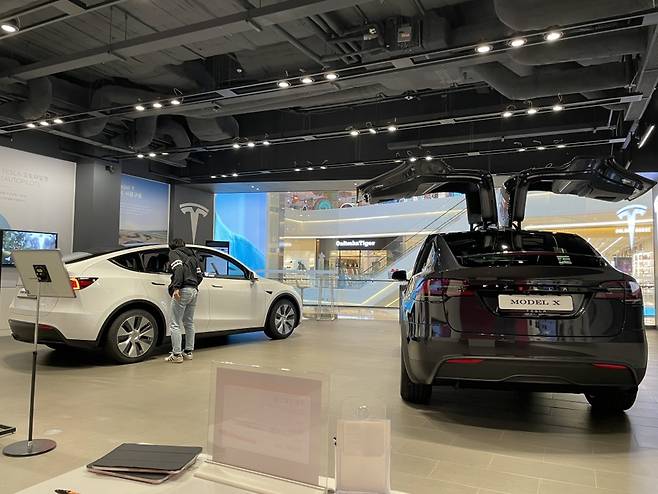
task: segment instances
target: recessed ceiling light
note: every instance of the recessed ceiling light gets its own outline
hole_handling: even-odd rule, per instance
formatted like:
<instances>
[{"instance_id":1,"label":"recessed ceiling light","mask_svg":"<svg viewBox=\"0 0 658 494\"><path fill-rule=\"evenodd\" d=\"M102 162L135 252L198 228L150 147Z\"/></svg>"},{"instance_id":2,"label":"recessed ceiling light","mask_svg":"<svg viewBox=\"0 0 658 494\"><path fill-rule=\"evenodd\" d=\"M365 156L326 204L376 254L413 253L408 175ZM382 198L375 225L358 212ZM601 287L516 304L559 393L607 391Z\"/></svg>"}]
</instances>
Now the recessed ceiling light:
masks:
<instances>
[{"instance_id":1,"label":"recessed ceiling light","mask_svg":"<svg viewBox=\"0 0 658 494\"><path fill-rule=\"evenodd\" d=\"M350 131L350 135L353 136L357 136L359 135L359 131L355 129L354 129Z\"/></svg>"},{"instance_id":2,"label":"recessed ceiling light","mask_svg":"<svg viewBox=\"0 0 658 494\"><path fill-rule=\"evenodd\" d=\"M314 79L309 76L305 76L300 79L303 84L312 84L314 81Z\"/></svg>"},{"instance_id":3,"label":"recessed ceiling light","mask_svg":"<svg viewBox=\"0 0 658 494\"><path fill-rule=\"evenodd\" d=\"M240 144L238 143L233 143L232 146L234 149L238 149L240 148Z\"/></svg>"},{"instance_id":4,"label":"recessed ceiling light","mask_svg":"<svg viewBox=\"0 0 658 494\"><path fill-rule=\"evenodd\" d=\"M651 124L645 132L640 141L638 145L638 149L643 147L653 132L655 128L655 124Z\"/></svg>"},{"instance_id":5,"label":"recessed ceiling light","mask_svg":"<svg viewBox=\"0 0 658 494\"><path fill-rule=\"evenodd\" d=\"M232 177L238 177L238 173L234 172L233 174L232 172Z\"/></svg>"},{"instance_id":6,"label":"recessed ceiling light","mask_svg":"<svg viewBox=\"0 0 658 494\"><path fill-rule=\"evenodd\" d=\"M142 159L144 158L144 154L140 154L142 153L138 154L137 153L137 158Z\"/></svg>"},{"instance_id":7,"label":"recessed ceiling light","mask_svg":"<svg viewBox=\"0 0 658 494\"><path fill-rule=\"evenodd\" d=\"M65 122L60 118L56 118L52 121L56 124L62 124Z\"/></svg>"},{"instance_id":8,"label":"recessed ceiling light","mask_svg":"<svg viewBox=\"0 0 658 494\"><path fill-rule=\"evenodd\" d=\"M558 40L562 38L564 34L560 31L549 31L544 37L544 39L549 42L553 42Z\"/></svg>"},{"instance_id":9,"label":"recessed ceiling light","mask_svg":"<svg viewBox=\"0 0 658 494\"><path fill-rule=\"evenodd\" d=\"M315 169L312 167L307 167L306 169L309 171L313 171Z\"/></svg>"},{"instance_id":10,"label":"recessed ceiling light","mask_svg":"<svg viewBox=\"0 0 658 494\"><path fill-rule=\"evenodd\" d=\"M152 104L153 108L157 109L161 109L163 107L162 103L158 102L156 102Z\"/></svg>"},{"instance_id":11,"label":"recessed ceiling light","mask_svg":"<svg viewBox=\"0 0 658 494\"><path fill-rule=\"evenodd\" d=\"M176 106L181 104L181 101L178 99L173 99L169 102L173 105Z\"/></svg>"},{"instance_id":12,"label":"recessed ceiling light","mask_svg":"<svg viewBox=\"0 0 658 494\"><path fill-rule=\"evenodd\" d=\"M531 107L527 109L527 114L529 115L533 115L537 113L539 111L536 108L532 107Z\"/></svg>"},{"instance_id":13,"label":"recessed ceiling light","mask_svg":"<svg viewBox=\"0 0 658 494\"><path fill-rule=\"evenodd\" d=\"M397 126L393 125L389 125L387 128L388 131L390 132L394 132L398 130Z\"/></svg>"},{"instance_id":14,"label":"recessed ceiling light","mask_svg":"<svg viewBox=\"0 0 658 494\"><path fill-rule=\"evenodd\" d=\"M526 151L526 148L520 148L519 147L518 152L522 152Z\"/></svg>"},{"instance_id":15,"label":"recessed ceiling light","mask_svg":"<svg viewBox=\"0 0 658 494\"><path fill-rule=\"evenodd\" d=\"M546 148L545 146L539 146L538 145L537 150L541 150L540 151L547 149Z\"/></svg>"},{"instance_id":16,"label":"recessed ceiling light","mask_svg":"<svg viewBox=\"0 0 658 494\"><path fill-rule=\"evenodd\" d=\"M0 25L0 27L4 32L9 33L13 33L18 32L20 28L19 27L17 22L13 20L9 20L4 22Z\"/></svg>"},{"instance_id":17,"label":"recessed ceiling light","mask_svg":"<svg viewBox=\"0 0 658 494\"><path fill-rule=\"evenodd\" d=\"M324 75L325 79L332 81L337 79L338 77L338 75L334 72L329 72Z\"/></svg>"},{"instance_id":18,"label":"recessed ceiling light","mask_svg":"<svg viewBox=\"0 0 658 494\"><path fill-rule=\"evenodd\" d=\"M39 122L41 126L42 126L46 127L50 125L49 121L43 120Z\"/></svg>"},{"instance_id":19,"label":"recessed ceiling light","mask_svg":"<svg viewBox=\"0 0 658 494\"><path fill-rule=\"evenodd\" d=\"M161 155L163 156L167 156L170 154L167 152L162 152Z\"/></svg>"},{"instance_id":20,"label":"recessed ceiling light","mask_svg":"<svg viewBox=\"0 0 658 494\"><path fill-rule=\"evenodd\" d=\"M558 148L562 149L566 147L566 145L564 144L560 144L556 146L558 147L556 148Z\"/></svg>"},{"instance_id":21,"label":"recessed ceiling light","mask_svg":"<svg viewBox=\"0 0 658 494\"><path fill-rule=\"evenodd\" d=\"M269 146L271 143L267 140L265 140L261 143L265 146Z\"/></svg>"},{"instance_id":22,"label":"recessed ceiling light","mask_svg":"<svg viewBox=\"0 0 658 494\"><path fill-rule=\"evenodd\" d=\"M156 157L156 153L154 152L150 152L149 155L149 157Z\"/></svg>"},{"instance_id":23,"label":"recessed ceiling light","mask_svg":"<svg viewBox=\"0 0 658 494\"><path fill-rule=\"evenodd\" d=\"M410 163L411 162L415 162L417 159L417 158L412 156L412 157L409 158Z\"/></svg>"},{"instance_id":24,"label":"recessed ceiling light","mask_svg":"<svg viewBox=\"0 0 658 494\"><path fill-rule=\"evenodd\" d=\"M286 88L290 87L290 83L288 81L282 80L277 83L278 87L283 89Z\"/></svg>"},{"instance_id":25,"label":"recessed ceiling light","mask_svg":"<svg viewBox=\"0 0 658 494\"><path fill-rule=\"evenodd\" d=\"M563 110L564 108L560 103L556 103L552 108L553 111L558 112Z\"/></svg>"},{"instance_id":26,"label":"recessed ceiling light","mask_svg":"<svg viewBox=\"0 0 658 494\"><path fill-rule=\"evenodd\" d=\"M431 155L427 155L426 157L425 155L425 160L428 161L432 161L433 157Z\"/></svg>"},{"instance_id":27,"label":"recessed ceiling light","mask_svg":"<svg viewBox=\"0 0 658 494\"><path fill-rule=\"evenodd\" d=\"M223 178L227 178L227 175L223 174L220 176Z\"/></svg>"},{"instance_id":28,"label":"recessed ceiling light","mask_svg":"<svg viewBox=\"0 0 658 494\"><path fill-rule=\"evenodd\" d=\"M510 39L509 45L514 48L518 48L524 46L527 42L528 41L524 38L518 37L520 38L515 38L511 40Z\"/></svg>"},{"instance_id":29,"label":"recessed ceiling light","mask_svg":"<svg viewBox=\"0 0 658 494\"><path fill-rule=\"evenodd\" d=\"M319 167L323 170L326 170L328 168L325 166L321 166Z\"/></svg>"},{"instance_id":30,"label":"recessed ceiling light","mask_svg":"<svg viewBox=\"0 0 658 494\"><path fill-rule=\"evenodd\" d=\"M508 110L507 110L502 113L502 117L507 118L512 117L513 113L512 111Z\"/></svg>"},{"instance_id":31,"label":"recessed ceiling light","mask_svg":"<svg viewBox=\"0 0 658 494\"><path fill-rule=\"evenodd\" d=\"M211 179L215 179L218 177L215 175L211 175L210 177Z\"/></svg>"},{"instance_id":32,"label":"recessed ceiling light","mask_svg":"<svg viewBox=\"0 0 658 494\"><path fill-rule=\"evenodd\" d=\"M369 133L372 134L377 134L377 132L375 128L369 127L371 128L368 128Z\"/></svg>"},{"instance_id":33,"label":"recessed ceiling light","mask_svg":"<svg viewBox=\"0 0 658 494\"><path fill-rule=\"evenodd\" d=\"M300 172L301 170L301 168L295 168L294 171L296 172Z\"/></svg>"},{"instance_id":34,"label":"recessed ceiling light","mask_svg":"<svg viewBox=\"0 0 658 494\"><path fill-rule=\"evenodd\" d=\"M475 50L477 53L484 54L490 52L493 48L491 45L487 44L483 44L478 46L477 46Z\"/></svg>"},{"instance_id":35,"label":"recessed ceiling light","mask_svg":"<svg viewBox=\"0 0 658 494\"><path fill-rule=\"evenodd\" d=\"M402 163L403 160L399 159L395 159L394 162L397 163Z\"/></svg>"},{"instance_id":36,"label":"recessed ceiling light","mask_svg":"<svg viewBox=\"0 0 658 494\"><path fill-rule=\"evenodd\" d=\"M32 123L29 123L25 125L29 128L36 128L36 124Z\"/></svg>"},{"instance_id":37,"label":"recessed ceiling light","mask_svg":"<svg viewBox=\"0 0 658 494\"><path fill-rule=\"evenodd\" d=\"M253 141L249 141L247 144L247 145L249 148L253 148L255 147L255 143Z\"/></svg>"},{"instance_id":38,"label":"recessed ceiling light","mask_svg":"<svg viewBox=\"0 0 658 494\"><path fill-rule=\"evenodd\" d=\"M138 104L134 106L135 110L140 111L144 111L145 109L144 105Z\"/></svg>"}]
</instances>

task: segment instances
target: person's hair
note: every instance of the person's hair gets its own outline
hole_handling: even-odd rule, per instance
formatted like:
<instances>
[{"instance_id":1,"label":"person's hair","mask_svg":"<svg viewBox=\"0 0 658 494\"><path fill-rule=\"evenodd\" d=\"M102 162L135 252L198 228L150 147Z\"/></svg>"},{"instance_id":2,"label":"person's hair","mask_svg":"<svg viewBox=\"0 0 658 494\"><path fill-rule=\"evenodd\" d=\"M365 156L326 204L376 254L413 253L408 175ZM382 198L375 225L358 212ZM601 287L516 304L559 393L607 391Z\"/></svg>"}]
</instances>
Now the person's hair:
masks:
<instances>
[{"instance_id":1,"label":"person's hair","mask_svg":"<svg viewBox=\"0 0 658 494\"><path fill-rule=\"evenodd\" d=\"M172 250L176 250L174 249L185 247L186 245L183 239L179 238L176 238L169 241L169 248Z\"/></svg>"}]
</instances>

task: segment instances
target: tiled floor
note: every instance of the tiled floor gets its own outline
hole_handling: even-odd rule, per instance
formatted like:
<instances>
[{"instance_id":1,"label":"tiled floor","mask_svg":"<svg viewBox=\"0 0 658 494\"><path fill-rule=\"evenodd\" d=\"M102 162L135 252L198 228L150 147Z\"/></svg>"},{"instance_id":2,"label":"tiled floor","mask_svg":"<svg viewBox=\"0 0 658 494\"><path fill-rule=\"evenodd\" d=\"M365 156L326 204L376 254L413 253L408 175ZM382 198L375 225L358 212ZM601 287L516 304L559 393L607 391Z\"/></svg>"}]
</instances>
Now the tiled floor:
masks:
<instances>
[{"instance_id":1,"label":"tiled floor","mask_svg":"<svg viewBox=\"0 0 658 494\"><path fill-rule=\"evenodd\" d=\"M432 407L409 407L398 398L399 356L398 331L395 322L341 320L330 322L307 321L289 341L271 342L261 334L241 335L204 343L193 361L180 365L166 364L159 358L133 366L98 365L94 356L61 355L47 349L41 353L36 424L37 436L56 438L59 448L44 456L27 459L0 458L0 493L10 493L81 465L125 441L204 444L207 413L210 361L223 360L316 371L332 374L332 409L337 410L346 398L357 396L386 403L394 422L393 487L410 493L509 494L571 494L658 493L658 367L655 363L658 333L649 333L653 358L636 405L628 414L606 419L592 415L582 396L468 390L436 389ZM0 337L0 422L19 426L19 435L0 439L0 447L25 436L31 348L5 337Z\"/></svg>"}]
</instances>

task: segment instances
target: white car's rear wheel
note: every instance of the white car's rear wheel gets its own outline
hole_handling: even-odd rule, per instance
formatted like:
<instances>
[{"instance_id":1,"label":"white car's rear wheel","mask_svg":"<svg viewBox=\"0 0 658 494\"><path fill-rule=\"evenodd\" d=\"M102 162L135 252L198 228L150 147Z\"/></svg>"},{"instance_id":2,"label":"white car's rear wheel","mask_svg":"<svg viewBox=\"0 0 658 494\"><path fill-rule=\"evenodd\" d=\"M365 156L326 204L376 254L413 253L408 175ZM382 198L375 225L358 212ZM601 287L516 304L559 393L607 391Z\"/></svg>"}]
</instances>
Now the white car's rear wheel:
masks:
<instances>
[{"instance_id":1,"label":"white car's rear wheel","mask_svg":"<svg viewBox=\"0 0 658 494\"><path fill-rule=\"evenodd\" d=\"M143 361L149 357L155 350L158 338L159 330L157 322L150 312L140 309L132 309L118 315L112 323L108 331L104 348L106 353L110 358L119 363L131 363Z\"/></svg>"},{"instance_id":2,"label":"white car's rear wheel","mask_svg":"<svg viewBox=\"0 0 658 494\"><path fill-rule=\"evenodd\" d=\"M300 318L297 308L293 302L288 299L281 299L275 303L270 312L265 330L265 334L272 339L284 339L290 336L293 332Z\"/></svg>"}]
</instances>

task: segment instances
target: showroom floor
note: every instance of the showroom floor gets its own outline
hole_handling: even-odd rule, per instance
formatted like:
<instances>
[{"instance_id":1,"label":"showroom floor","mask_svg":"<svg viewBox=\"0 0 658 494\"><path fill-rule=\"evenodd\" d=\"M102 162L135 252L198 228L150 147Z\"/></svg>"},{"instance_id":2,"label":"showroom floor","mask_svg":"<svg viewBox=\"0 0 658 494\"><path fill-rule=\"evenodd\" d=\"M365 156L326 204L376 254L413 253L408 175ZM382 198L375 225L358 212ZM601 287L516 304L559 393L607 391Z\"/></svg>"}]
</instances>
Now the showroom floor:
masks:
<instances>
[{"instance_id":1,"label":"showroom floor","mask_svg":"<svg viewBox=\"0 0 658 494\"><path fill-rule=\"evenodd\" d=\"M358 396L382 400L389 406L394 428L393 487L410 493L509 494L654 493L658 477L658 367L655 363L658 333L650 332L653 361L635 407L626 415L606 419L592 417L583 397L568 395L526 395L508 392L436 390L434 406L424 409L407 406L398 399L399 353L398 332L394 322L341 320L333 322L309 321L288 341L272 342L259 333L203 342L193 361L178 365L165 364L160 357L139 365L121 366L98 364L92 356L69 356L48 350L41 352L35 436L55 438L59 447L48 455L27 459L0 458L0 493L10 493L89 462L122 442L148 442L204 445L206 432L210 361L224 360L331 373L333 407L349 397ZM31 348L2 335L0 345L0 422L20 427L17 435L0 439L0 447L25 436Z\"/></svg>"}]
</instances>

